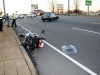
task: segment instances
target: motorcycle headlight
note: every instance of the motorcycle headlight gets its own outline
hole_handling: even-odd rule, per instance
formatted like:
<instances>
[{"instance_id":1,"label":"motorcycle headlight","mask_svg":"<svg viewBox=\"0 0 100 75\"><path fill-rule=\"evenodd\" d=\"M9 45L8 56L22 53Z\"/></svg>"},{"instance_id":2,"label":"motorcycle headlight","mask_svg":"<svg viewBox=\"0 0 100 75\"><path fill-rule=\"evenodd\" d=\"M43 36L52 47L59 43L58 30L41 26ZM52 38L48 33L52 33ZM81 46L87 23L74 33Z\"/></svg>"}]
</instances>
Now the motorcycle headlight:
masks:
<instances>
[{"instance_id":1,"label":"motorcycle headlight","mask_svg":"<svg viewBox=\"0 0 100 75\"><path fill-rule=\"evenodd\" d=\"M29 38L33 38L33 34L29 33L28 33L25 35Z\"/></svg>"}]
</instances>

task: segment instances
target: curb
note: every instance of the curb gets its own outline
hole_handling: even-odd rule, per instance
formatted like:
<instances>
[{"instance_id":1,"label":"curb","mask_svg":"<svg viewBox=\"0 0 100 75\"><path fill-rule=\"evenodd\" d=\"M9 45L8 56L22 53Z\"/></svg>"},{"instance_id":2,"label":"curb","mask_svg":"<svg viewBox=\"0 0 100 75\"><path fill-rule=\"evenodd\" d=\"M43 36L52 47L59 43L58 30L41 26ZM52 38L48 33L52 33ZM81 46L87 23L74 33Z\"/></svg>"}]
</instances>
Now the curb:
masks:
<instances>
[{"instance_id":1,"label":"curb","mask_svg":"<svg viewBox=\"0 0 100 75\"><path fill-rule=\"evenodd\" d=\"M20 49L24 57L28 67L30 71L31 75L38 75L36 70L31 60L23 46L20 45L21 43L18 38L13 29L11 28L12 31L14 35Z\"/></svg>"}]
</instances>

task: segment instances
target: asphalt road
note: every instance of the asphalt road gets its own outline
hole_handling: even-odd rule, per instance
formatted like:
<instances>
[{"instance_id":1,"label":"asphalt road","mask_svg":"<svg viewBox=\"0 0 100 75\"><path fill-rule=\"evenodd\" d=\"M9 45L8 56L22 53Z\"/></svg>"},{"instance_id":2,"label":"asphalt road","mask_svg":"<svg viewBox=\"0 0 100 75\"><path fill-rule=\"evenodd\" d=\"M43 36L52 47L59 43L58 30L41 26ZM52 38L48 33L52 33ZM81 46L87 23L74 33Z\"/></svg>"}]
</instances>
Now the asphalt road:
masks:
<instances>
[{"instance_id":1,"label":"asphalt road","mask_svg":"<svg viewBox=\"0 0 100 75\"><path fill-rule=\"evenodd\" d=\"M46 31L45 38L46 36L46 42L47 42L53 46L46 44L45 43L44 47L38 50L30 51L30 56L34 58L33 59L35 58L35 61L37 65L37 70L38 70L40 75L97 75L95 74L99 75L100 73L100 52L100 18L94 18L86 17L78 16L80 17L72 16L74 17L68 16L60 16L60 19L56 21L50 22L49 21L43 22L40 19L40 17L30 18L18 19L17 22L19 24L25 27L25 28L33 30L33 32L37 33L39 35L42 29L45 29ZM80 63L81 65L77 64L76 66L76 63L70 60L70 58L66 58L65 56L61 55L62 54L58 52L53 48L51 48L52 46L59 50L60 51L62 51L61 47L64 45L68 45L66 46L73 45L76 47L77 51L77 54L67 55L72 58L76 61ZM17 27L15 30L16 34L19 34L17 33L24 30L20 27ZM83 65L82 69L81 66L82 65Z\"/></svg>"}]
</instances>

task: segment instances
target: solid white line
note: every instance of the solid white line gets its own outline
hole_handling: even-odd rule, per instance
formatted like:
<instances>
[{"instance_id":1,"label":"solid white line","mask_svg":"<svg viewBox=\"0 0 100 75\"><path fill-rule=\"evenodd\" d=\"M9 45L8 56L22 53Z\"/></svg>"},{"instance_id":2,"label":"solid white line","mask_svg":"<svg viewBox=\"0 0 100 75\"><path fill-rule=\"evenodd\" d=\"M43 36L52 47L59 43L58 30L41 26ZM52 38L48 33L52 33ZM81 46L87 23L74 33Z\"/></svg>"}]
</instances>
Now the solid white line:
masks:
<instances>
[{"instance_id":1,"label":"solid white line","mask_svg":"<svg viewBox=\"0 0 100 75\"><path fill-rule=\"evenodd\" d=\"M21 25L17 23L15 23L27 31L30 31Z\"/></svg>"},{"instance_id":2,"label":"solid white line","mask_svg":"<svg viewBox=\"0 0 100 75\"><path fill-rule=\"evenodd\" d=\"M100 34L99 32L96 32L83 29L72 27L73 29L82 30L80 31L85 31L93 33Z\"/></svg>"},{"instance_id":3,"label":"solid white line","mask_svg":"<svg viewBox=\"0 0 100 75\"><path fill-rule=\"evenodd\" d=\"M55 50L59 53L63 55L63 56L67 58L78 66L92 75L98 75L92 71L78 62L64 53L55 47L50 44L44 40L42 41L47 44L49 46Z\"/></svg>"},{"instance_id":4,"label":"solid white line","mask_svg":"<svg viewBox=\"0 0 100 75\"><path fill-rule=\"evenodd\" d=\"M64 53L55 47L50 44L44 40L43 41L43 42L55 50L59 53L63 55L63 56L67 58L78 66L84 70L92 75L98 75L92 71L78 62ZM26 28L17 23L17 24L26 30L28 30Z\"/></svg>"}]
</instances>

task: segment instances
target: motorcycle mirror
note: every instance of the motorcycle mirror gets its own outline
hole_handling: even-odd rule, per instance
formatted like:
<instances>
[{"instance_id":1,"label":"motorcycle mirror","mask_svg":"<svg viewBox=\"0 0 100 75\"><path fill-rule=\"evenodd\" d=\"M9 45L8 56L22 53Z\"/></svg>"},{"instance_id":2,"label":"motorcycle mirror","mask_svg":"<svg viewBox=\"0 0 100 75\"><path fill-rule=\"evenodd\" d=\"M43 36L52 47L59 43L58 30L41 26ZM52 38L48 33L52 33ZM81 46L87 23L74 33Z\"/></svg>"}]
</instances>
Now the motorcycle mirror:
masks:
<instances>
[{"instance_id":1,"label":"motorcycle mirror","mask_svg":"<svg viewBox=\"0 0 100 75\"><path fill-rule=\"evenodd\" d=\"M42 39L46 40L45 39L45 29L42 29L41 34Z\"/></svg>"},{"instance_id":2,"label":"motorcycle mirror","mask_svg":"<svg viewBox=\"0 0 100 75\"><path fill-rule=\"evenodd\" d=\"M45 33L45 29L42 29L41 33Z\"/></svg>"}]
</instances>

